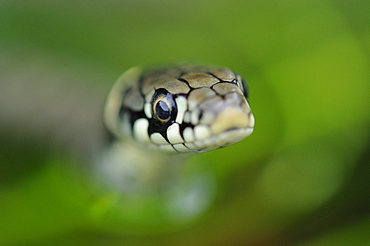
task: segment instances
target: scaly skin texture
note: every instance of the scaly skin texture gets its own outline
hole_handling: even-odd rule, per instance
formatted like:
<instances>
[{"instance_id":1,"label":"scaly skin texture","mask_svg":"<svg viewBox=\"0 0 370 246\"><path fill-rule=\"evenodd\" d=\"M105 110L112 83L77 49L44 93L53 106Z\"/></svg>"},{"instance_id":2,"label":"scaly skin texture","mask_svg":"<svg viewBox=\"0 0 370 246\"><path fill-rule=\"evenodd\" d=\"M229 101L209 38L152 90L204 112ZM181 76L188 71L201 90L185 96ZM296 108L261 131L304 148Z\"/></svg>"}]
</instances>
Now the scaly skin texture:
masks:
<instances>
[{"instance_id":1,"label":"scaly skin texture","mask_svg":"<svg viewBox=\"0 0 370 246\"><path fill-rule=\"evenodd\" d=\"M229 69L210 66L186 64L178 64L144 71L136 67L128 71L121 77L113 88L108 99L105 114L107 126L120 142L131 137L145 146L173 152L204 152L228 146L240 141L252 133L254 125L254 118L246 99L248 94L246 85L241 77Z\"/></svg>"}]
</instances>

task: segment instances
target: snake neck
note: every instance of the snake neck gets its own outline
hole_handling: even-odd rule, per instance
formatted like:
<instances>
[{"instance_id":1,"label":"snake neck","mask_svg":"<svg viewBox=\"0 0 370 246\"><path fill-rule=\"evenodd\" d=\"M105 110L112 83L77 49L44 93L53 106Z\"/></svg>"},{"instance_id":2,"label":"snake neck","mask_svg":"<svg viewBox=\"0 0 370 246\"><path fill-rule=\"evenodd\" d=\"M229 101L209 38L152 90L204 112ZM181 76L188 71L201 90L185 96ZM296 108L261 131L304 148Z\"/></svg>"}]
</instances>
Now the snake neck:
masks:
<instances>
[{"instance_id":1,"label":"snake neck","mask_svg":"<svg viewBox=\"0 0 370 246\"><path fill-rule=\"evenodd\" d=\"M96 172L102 179L104 184L111 188L126 193L135 193L137 194L162 192L172 187L178 180L184 163L189 154L173 154L145 148L129 140L123 141L115 141L104 149L97 159L95 167Z\"/></svg>"},{"instance_id":2,"label":"snake neck","mask_svg":"<svg viewBox=\"0 0 370 246\"><path fill-rule=\"evenodd\" d=\"M214 176L206 170L188 173L183 170L185 161L190 154L172 154L156 150L150 150L133 143L126 139L122 142L115 142L107 147L99 157L95 165L96 177L104 184L102 197L109 197L113 194L115 198L114 203L106 207L107 211L119 211L119 213L140 214L139 218L146 218L150 219L160 214L164 221L179 222L187 222L192 220L207 210L214 200L216 195L216 181Z\"/></svg>"}]
</instances>

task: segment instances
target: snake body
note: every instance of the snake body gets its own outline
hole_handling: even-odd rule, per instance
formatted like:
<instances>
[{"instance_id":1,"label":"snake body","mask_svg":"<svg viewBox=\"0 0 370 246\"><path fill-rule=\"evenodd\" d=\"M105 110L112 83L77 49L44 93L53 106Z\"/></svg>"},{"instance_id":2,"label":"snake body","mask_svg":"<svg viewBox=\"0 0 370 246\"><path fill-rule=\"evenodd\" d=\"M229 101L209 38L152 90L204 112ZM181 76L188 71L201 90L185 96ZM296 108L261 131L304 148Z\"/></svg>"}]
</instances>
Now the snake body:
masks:
<instances>
[{"instance_id":1,"label":"snake body","mask_svg":"<svg viewBox=\"0 0 370 246\"><path fill-rule=\"evenodd\" d=\"M105 112L105 121L108 128L119 141L130 138L150 148L154 148L170 152L204 152L228 146L240 141L252 133L254 125L254 118L247 101L248 93L247 87L242 77L229 69L202 65L180 64L145 70L136 67L123 74L113 88L108 97Z\"/></svg>"}]
</instances>

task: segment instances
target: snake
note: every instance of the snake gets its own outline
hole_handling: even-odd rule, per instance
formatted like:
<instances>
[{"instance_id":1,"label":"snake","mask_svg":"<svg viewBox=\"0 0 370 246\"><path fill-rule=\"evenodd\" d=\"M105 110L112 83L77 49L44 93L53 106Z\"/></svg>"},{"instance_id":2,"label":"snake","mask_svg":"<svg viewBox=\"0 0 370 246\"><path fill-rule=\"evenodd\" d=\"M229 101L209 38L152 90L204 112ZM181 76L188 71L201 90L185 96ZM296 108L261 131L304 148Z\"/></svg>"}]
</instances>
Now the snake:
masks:
<instances>
[{"instance_id":1,"label":"snake","mask_svg":"<svg viewBox=\"0 0 370 246\"><path fill-rule=\"evenodd\" d=\"M129 137L147 148L158 149L158 151L175 152L205 152L229 146L242 140L253 132L255 121L248 102L248 90L244 79L238 74L227 68L201 65L180 64L145 70L135 67L127 71L115 84L108 97L105 109L105 122L107 127L116 139L121 142Z\"/></svg>"},{"instance_id":2,"label":"snake","mask_svg":"<svg viewBox=\"0 0 370 246\"><path fill-rule=\"evenodd\" d=\"M135 213L146 214L150 211L165 213L164 219L177 220L181 213L185 222L204 212L214 199L217 186L214 176L202 171L184 172L184 168L193 155L226 147L241 141L253 132L255 121L248 102L248 89L244 79L238 74L228 68L201 64L187 63L147 67L134 67L127 70L108 91L109 84L101 83L102 87L95 87L88 84L72 82L77 80L88 81L86 77L68 76L74 79L70 84L66 74L74 69L55 70L56 66L46 67L47 62L24 61L21 65L16 66L4 59L3 65L8 67L2 75L3 86L0 95L2 121L0 121L2 138L13 142L19 139L36 139L33 145L39 146L43 153L50 149L52 153L68 153L77 158L82 157L84 176L88 176L88 183L102 187L103 193L97 192L97 204L101 204L100 199L104 202L105 197L110 197L111 191L119 197L116 208L125 214L133 212L132 202L137 202L137 196L141 199ZM154 210L153 204L159 204ZM97 82L101 80L92 76ZM10 132L19 134L14 136ZM159 196L162 202L158 203Z\"/></svg>"},{"instance_id":3,"label":"snake","mask_svg":"<svg viewBox=\"0 0 370 246\"><path fill-rule=\"evenodd\" d=\"M97 164L98 176L103 176L116 188L127 193L139 193L150 190L163 190L163 187L171 187L175 182L174 177L179 176L178 166L186 160L190 154L206 152L226 147L241 141L253 132L255 121L248 102L248 89L244 79L238 74L228 68L215 66L184 63L146 68L135 67L130 69L122 75L114 85L108 95L104 111L104 118L105 124L111 136L111 141L105 151L99 155Z\"/></svg>"}]
</instances>

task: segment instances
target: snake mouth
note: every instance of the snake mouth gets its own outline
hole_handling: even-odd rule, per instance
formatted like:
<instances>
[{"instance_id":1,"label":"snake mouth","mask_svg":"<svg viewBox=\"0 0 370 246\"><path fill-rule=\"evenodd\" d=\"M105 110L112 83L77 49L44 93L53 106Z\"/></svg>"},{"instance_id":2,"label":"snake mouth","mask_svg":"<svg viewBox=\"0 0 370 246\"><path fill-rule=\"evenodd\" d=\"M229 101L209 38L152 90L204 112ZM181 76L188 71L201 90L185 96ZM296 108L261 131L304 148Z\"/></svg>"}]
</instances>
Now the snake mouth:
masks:
<instances>
[{"instance_id":1,"label":"snake mouth","mask_svg":"<svg viewBox=\"0 0 370 246\"><path fill-rule=\"evenodd\" d=\"M187 148L192 151L202 152L206 152L217 149L223 148L234 144L239 142L248 136L251 135L254 129L253 127L248 127L246 128L230 128L219 134L211 136L208 138L197 140L191 143L184 143L183 145ZM177 146L173 146L177 151Z\"/></svg>"},{"instance_id":2,"label":"snake mouth","mask_svg":"<svg viewBox=\"0 0 370 246\"><path fill-rule=\"evenodd\" d=\"M233 121L225 121L229 123L220 126L212 127L213 125L209 126L203 125L198 125L193 128L188 127L183 130L182 134L184 141L173 142L169 141L169 146L161 145L160 148L180 152L205 152L225 147L239 142L248 136L253 133L254 127L254 117L252 113L248 113L250 114L244 115L247 119L245 123L243 119L243 124L241 127L240 123ZM214 129L219 130L219 132L215 132Z\"/></svg>"}]
</instances>

